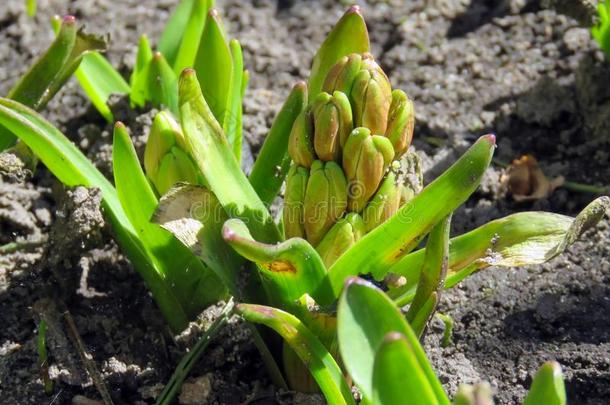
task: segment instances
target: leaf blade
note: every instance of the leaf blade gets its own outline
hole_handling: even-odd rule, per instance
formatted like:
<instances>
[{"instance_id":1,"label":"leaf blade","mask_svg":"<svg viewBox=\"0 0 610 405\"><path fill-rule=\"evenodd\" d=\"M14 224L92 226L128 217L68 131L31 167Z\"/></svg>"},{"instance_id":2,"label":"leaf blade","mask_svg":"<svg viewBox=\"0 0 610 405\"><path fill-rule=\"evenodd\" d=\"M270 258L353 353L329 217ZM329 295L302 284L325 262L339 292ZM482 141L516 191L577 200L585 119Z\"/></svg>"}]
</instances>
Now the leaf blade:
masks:
<instances>
[{"instance_id":1,"label":"leaf blade","mask_svg":"<svg viewBox=\"0 0 610 405\"><path fill-rule=\"evenodd\" d=\"M265 325L276 331L299 356L309 369L324 395L330 404L355 404L350 388L344 378L340 368L325 347L309 329L296 317L288 313L275 308L250 304L238 304L235 311L240 314L248 321Z\"/></svg>"},{"instance_id":2,"label":"leaf blade","mask_svg":"<svg viewBox=\"0 0 610 405\"><path fill-rule=\"evenodd\" d=\"M495 146L495 136L488 135L482 137L455 163L442 175L429 185L408 204L403 205L395 215L362 238L333 264L329 270L331 284L336 294L340 291L345 280L357 272L361 274L371 272L375 278L382 278L394 263L398 262L400 258L413 249L425 234L429 232L433 226L463 203L478 186L491 160Z\"/></svg>"},{"instance_id":3,"label":"leaf blade","mask_svg":"<svg viewBox=\"0 0 610 405\"><path fill-rule=\"evenodd\" d=\"M362 53L369 52L370 48L367 28L358 6L351 6L333 28L325 40L320 47L313 60L309 82L308 91L309 97L315 97L322 89L323 83L327 74L331 67L343 57L352 53Z\"/></svg>"}]
</instances>

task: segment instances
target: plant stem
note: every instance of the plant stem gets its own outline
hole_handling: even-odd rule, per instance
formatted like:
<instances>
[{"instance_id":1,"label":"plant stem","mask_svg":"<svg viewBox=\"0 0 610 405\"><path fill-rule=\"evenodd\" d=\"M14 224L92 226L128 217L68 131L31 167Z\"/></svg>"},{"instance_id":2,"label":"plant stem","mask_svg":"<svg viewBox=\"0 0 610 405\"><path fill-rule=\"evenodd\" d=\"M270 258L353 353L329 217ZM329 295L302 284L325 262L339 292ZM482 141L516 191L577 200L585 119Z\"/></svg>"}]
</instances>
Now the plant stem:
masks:
<instances>
[{"instance_id":1,"label":"plant stem","mask_svg":"<svg viewBox=\"0 0 610 405\"><path fill-rule=\"evenodd\" d=\"M441 347L447 347L452 343L453 325L453 319L449 316L438 312L434 314L438 319L442 321L444 325L444 331L441 343Z\"/></svg>"},{"instance_id":2,"label":"plant stem","mask_svg":"<svg viewBox=\"0 0 610 405\"><path fill-rule=\"evenodd\" d=\"M234 303L232 297L222 310L219 316L206 331L194 346L182 359L176 368L172 376L163 391L157 399L156 405L169 405L177 394L190 371L201 356L209 343L218 333L227 322L233 313Z\"/></svg>"}]
</instances>

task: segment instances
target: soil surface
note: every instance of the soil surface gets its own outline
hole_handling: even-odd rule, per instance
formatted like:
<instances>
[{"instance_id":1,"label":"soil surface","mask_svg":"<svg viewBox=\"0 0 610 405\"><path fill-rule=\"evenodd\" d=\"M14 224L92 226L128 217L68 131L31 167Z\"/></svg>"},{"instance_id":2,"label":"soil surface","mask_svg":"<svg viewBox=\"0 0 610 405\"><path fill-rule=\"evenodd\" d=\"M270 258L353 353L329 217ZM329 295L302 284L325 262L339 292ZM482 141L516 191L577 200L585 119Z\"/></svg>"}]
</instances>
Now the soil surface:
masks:
<instances>
[{"instance_id":1,"label":"soil surface","mask_svg":"<svg viewBox=\"0 0 610 405\"><path fill-rule=\"evenodd\" d=\"M610 66L577 20L543 8L540 1L512 0L390 0L361 2L371 35L373 51L395 86L404 89L415 102L417 117L414 147L422 156L428 182L454 161L478 135L494 131L498 138L497 160L507 163L525 153L534 154L549 177L561 175L572 181L607 186L610 172ZM220 308L210 308L177 339L170 334L142 281L116 246L99 206L100 192L80 188L66 190L41 166L32 179L4 176L0 181L0 396L6 404L97 404L101 396L86 372L63 319L68 311L85 346L116 404L151 404L185 352ZM610 395L610 222L605 219L561 256L544 265L510 270L489 268L444 294L441 310L456 321L452 345L440 348L441 326L434 324L425 346L447 390L453 394L460 383L490 382L498 404L520 403L528 389L534 372L545 360L556 359L563 366L569 400L574 404L608 404ZM347 6L333 1L218 0L218 5L230 35L240 39L251 78L244 107L244 132L255 155L275 115L292 84L307 77L312 55ZM111 34L109 60L127 76L133 63L137 37L145 32L155 41L176 0L72 0L40 0L36 18L26 17L23 0L6 0L0 8L0 94L4 94L53 38L49 20L53 14L74 14L91 32ZM314 403L320 398L279 391L272 386L246 328L236 318L212 344L187 381L178 400L183 404L235 404ZM499 191L500 166L491 167L480 190L454 216L454 235L512 212L535 209L574 215L595 197L559 188L549 199L518 205ZM105 172L110 175L110 129L86 99L73 78L43 112ZM37 363L37 326L41 318L48 322L49 370L56 386L50 396L45 395ZM138 146L145 141L152 114L120 113Z\"/></svg>"}]
</instances>

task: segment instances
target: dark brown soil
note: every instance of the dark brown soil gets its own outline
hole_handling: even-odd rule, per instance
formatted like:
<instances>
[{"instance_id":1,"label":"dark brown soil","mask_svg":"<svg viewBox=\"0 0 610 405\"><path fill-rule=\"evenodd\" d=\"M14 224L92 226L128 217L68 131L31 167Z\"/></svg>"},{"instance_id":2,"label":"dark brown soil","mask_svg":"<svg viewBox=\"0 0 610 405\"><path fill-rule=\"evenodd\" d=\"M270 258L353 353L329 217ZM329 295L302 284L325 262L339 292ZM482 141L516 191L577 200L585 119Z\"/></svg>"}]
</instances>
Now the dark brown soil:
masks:
<instances>
[{"instance_id":1,"label":"dark brown soil","mask_svg":"<svg viewBox=\"0 0 610 405\"><path fill-rule=\"evenodd\" d=\"M596 185L608 185L610 150L610 67L591 40L588 31L571 18L542 8L539 1L433 0L362 2L376 55L396 86L404 89L416 103L417 119L415 147L423 157L428 182L442 171L480 134L494 131L498 137L497 159L507 162L526 152L536 155L547 174ZM219 308L211 308L177 340L170 334L143 283L117 248L99 209L99 193L84 189L64 190L43 167L26 183L9 177L0 178L0 246L17 241L20 245L15 251L0 253L0 402L10 404L70 404L100 398L65 331L62 313L68 309L116 404L151 404L186 350ZM544 265L511 270L489 268L445 294L441 310L455 319L453 345L440 348L440 328L433 327L425 346L446 388L453 394L459 384L489 380L500 404L518 403L524 396L534 372L543 361L555 358L563 367L571 404L610 404L610 224L607 219L561 256ZM231 35L241 40L252 79L245 104L245 134L255 154L276 112L295 80L306 78L313 53L346 6L329 1L218 0L221 13ZM111 34L110 60L125 73L130 70L139 33L156 39L175 0L126 1L100 0L39 0L39 14L32 20L25 15L22 0L7 0L0 9L0 94L4 94L53 37L48 21L52 14L74 14L92 32ZM270 383L246 328L236 319L211 346L192 374L181 402L188 403L187 393L200 396L200 403L312 403L314 399L277 391ZM106 174L110 172L110 132L72 79L43 113L82 148ZM453 216L455 234L512 212L535 209L574 215L595 196L558 189L550 199L520 206L497 194L500 168L492 167L478 193ZM36 326L42 316L49 322L50 371L56 382L54 394L46 396L36 366ZM126 118L136 142L143 143L151 113Z\"/></svg>"}]
</instances>

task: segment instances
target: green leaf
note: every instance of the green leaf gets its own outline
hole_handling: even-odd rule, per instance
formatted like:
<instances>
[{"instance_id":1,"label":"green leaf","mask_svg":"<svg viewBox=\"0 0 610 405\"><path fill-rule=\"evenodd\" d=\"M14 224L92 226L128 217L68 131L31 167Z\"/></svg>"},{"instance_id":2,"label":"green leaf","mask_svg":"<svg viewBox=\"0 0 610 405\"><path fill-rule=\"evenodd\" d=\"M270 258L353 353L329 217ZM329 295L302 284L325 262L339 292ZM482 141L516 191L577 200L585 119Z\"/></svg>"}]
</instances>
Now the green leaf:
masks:
<instances>
[{"instance_id":1,"label":"green leaf","mask_svg":"<svg viewBox=\"0 0 610 405\"><path fill-rule=\"evenodd\" d=\"M217 10L211 9L208 14L204 29L195 60L194 66L205 99L217 121L223 123L231 87L233 64L231 50L227 42L221 20Z\"/></svg>"},{"instance_id":2,"label":"green leaf","mask_svg":"<svg viewBox=\"0 0 610 405\"><path fill-rule=\"evenodd\" d=\"M182 0L178 5L170 16L164 28L159 41L157 49L163 54L170 65L173 65L175 61L185 32L184 28L188 23L195 0Z\"/></svg>"},{"instance_id":3,"label":"green leaf","mask_svg":"<svg viewBox=\"0 0 610 405\"><path fill-rule=\"evenodd\" d=\"M77 30L75 17L66 16L63 20L57 37L42 57L38 59L13 87L8 93L8 97L36 110L41 110L59 90L77 68L82 59L86 54L95 50L105 50L106 42L98 37L85 34L81 30ZM4 128L0 128L0 151L15 144L15 135L9 132Z\"/></svg>"},{"instance_id":4,"label":"green leaf","mask_svg":"<svg viewBox=\"0 0 610 405\"><path fill-rule=\"evenodd\" d=\"M183 31L175 61L171 64L177 77L181 73L184 68L193 68L195 59L205 25L206 17L214 2L211 0L192 0L190 14L185 26L179 29Z\"/></svg>"},{"instance_id":5,"label":"green leaf","mask_svg":"<svg viewBox=\"0 0 610 405\"><path fill-rule=\"evenodd\" d=\"M275 308L265 306L248 304L240 304L236 306L236 311L245 319L250 322L266 325L276 331L297 354L310 371L330 405L349 404L355 404L352 396L350 387L345 380L340 368L325 347L311 331L296 317L288 313Z\"/></svg>"},{"instance_id":6,"label":"green leaf","mask_svg":"<svg viewBox=\"0 0 610 405\"><path fill-rule=\"evenodd\" d=\"M33 17L36 15L37 7L37 0L26 0L26 12L29 17Z\"/></svg>"},{"instance_id":7,"label":"green leaf","mask_svg":"<svg viewBox=\"0 0 610 405\"><path fill-rule=\"evenodd\" d=\"M131 92L130 93L130 100L133 105L143 108L148 98L148 74L149 66L153 56L153 52L146 35L141 35L139 42L135 65L132 73L130 79Z\"/></svg>"},{"instance_id":8,"label":"green leaf","mask_svg":"<svg viewBox=\"0 0 610 405\"><path fill-rule=\"evenodd\" d=\"M264 284L268 285L269 295L275 296L284 308L288 307L306 293L310 294L320 306L330 305L335 299L326 278L326 270L321 259L313 247L305 240L298 238L293 238L277 244L267 244L258 242L252 238L246 224L236 218L225 222L223 229L223 238L242 256L258 265Z\"/></svg>"},{"instance_id":9,"label":"green leaf","mask_svg":"<svg viewBox=\"0 0 610 405\"><path fill-rule=\"evenodd\" d=\"M109 122L113 122L113 115L107 104L110 95L115 94L126 94L130 93L130 87L123 78L101 54L97 52L91 52L84 55L78 68L75 72L75 76L86 94L92 103L105 119ZM52 20L53 29L57 34L60 28L59 21L56 15ZM101 50L105 50L105 47Z\"/></svg>"},{"instance_id":10,"label":"green leaf","mask_svg":"<svg viewBox=\"0 0 610 405\"><path fill-rule=\"evenodd\" d=\"M596 224L610 208L610 198L606 196L598 198L591 203L575 218L547 212L523 212L492 221L472 231L450 240L448 272L445 284L446 289L453 286L474 272L490 266L509 267L545 263L560 254L580 237L582 233ZM424 261L425 250L419 250L404 257L389 269L389 273L405 276L408 282L403 288L391 290L390 294L401 306L413 300L414 288L420 277L419 271Z\"/></svg>"},{"instance_id":11,"label":"green leaf","mask_svg":"<svg viewBox=\"0 0 610 405\"><path fill-rule=\"evenodd\" d=\"M440 404L425 374L421 368L418 360L406 337L397 332L390 332L384 338L376 352L373 369L373 404L380 405L408 405L427 404L431 405Z\"/></svg>"},{"instance_id":12,"label":"green leaf","mask_svg":"<svg viewBox=\"0 0 610 405\"><path fill-rule=\"evenodd\" d=\"M130 93L130 86L108 61L105 57L96 52L85 55L79 67L75 72L75 76L86 94L96 108L108 122L112 122L114 118L112 113L107 104L109 97L114 94L125 95Z\"/></svg>"},{"instance_id":13,"label":"green leaf","mask_svg":"<svg viewBox=\"0 0 610 405\"><path fill-rule=\"evenodd\" d=\"M327 74L331 67L343 57L353 53L362 53L369 52L370 48L367 28L358 6L352 6L345 13L328 35L316 54L313 60L309 82L309 96L313 99L322 89L323 83Z\"/></svg>"},{"instance_id":14,"label":"green leaf","mask_svg":"<svg viewBox=\"0 0 610 405\"><path fill-rule=\"evenodd\" d=\"M138 237L142 242L159 270L166 278L172 287L190 319L196 317L201 311L224 297L226 291L223 285L213 272L204 266L196 256L170 233L156 224L151 223L150 219L157 208L158 201L142 170L134 147L124 125L120 122L115 125L113 148L113 168L116 187L119 199L126 214L133 226L138 231Z\"/></svg>"},{"instance_id":15,"label":"green leaf","mask_svg":"<svg viewBox=\"0 0 610 405\"><path fill-rule=\"evenodd\" d=\"M305 82L298 82L293 88L287 99L275 119L259 153L249 177L250 182L263 202L268 205L272 203L279 192L283 182L290 167L291 159L288 153L288 142L293 123L298 115L305 109L307 100L307 91Z\"/></svg>"},{"instance_id":16,"label":"green leaf","mask_svg":"<svg viewBox=\"0 0 610 405\"><path fill-rule=\"evenodd\" d=\"M180 103L181 121L188 151L199 167L207 183L218 199L230 218L239 218L248 224L254 239L266 243L274 243L282 239L280 234L266 206L260 199L241 170L218 123L214 118L202 94L194 70L187 69L182 73L180 81Z\"/></svg>"},{"instance_id":17,"label":"green leaf","mask_svg":"<svg viewBox=\"0 0 610 405\"><path fill-rule=\"evenodd\" d=\"M40 159L55 176L68 187L80 185L87 187L96 187L101 190L103 198L103 207L112 225L117 241L151 291L165 318L174 332L179 332L187 325L189 320L173 290L167 285L164 275L154 266L122 207L116 191L108 181L82 153L82 152L59 131L34 111L12 100L0 98L0 123L20 138Z\"/></svg>"},{"instance_id":18,"label":"green leaf","mask_svg":"<svg viewBox=\"0 0 610 405\"><path fill-rule=\"evenodd\" d=\"M435 310L443 288L448 266L449 238L450 231L451 215L448 215L433 228L429 235L425 251L425 259L420 272L420 279L416 290L416 294L407 314L406 317L413 328L417 336L421 337L428 322Z\"/></svg>"},{"instance_id":19,"label":"green leaf","mask_svg":"<svg viewBox=\"0 0 610 405\"><path fill-rule=\"evenodd\" d=\"M440 404L449 404L448 400L418 341L417 337L393 302L382 292L370 283L356 277L352 277L347 281L338 306L338 335L340 352L348 372L358 386L367 401L371 401L374 397L373 379L375 358L386 337L389 333L399 333L405 338L418 365L420 377L428 381L436 400ZM411 371L415 374L417 369Z\"/></svg>"},{"instance_id":20,"label":"green leaf","mask_svg":"<svg viewBox=\"0 0 610 405\"><path fill-rule=\"evenodd\" d=\"M557 362L546 362L539 370L533 380L532 385L523 405L537 405L541 404L548 405L566 405L566 394L561 367Z\"/></svg>"},{"instance_id":21,"label":"green leaf","mask_svg":"<svg viewBox=\"0 0 610 405\"><path fill-rule=\"evenodd\" d=\"M242 137L242 115L243 105L242 107L243 89L242 83L243 75L243 59L241 46L237 40L231 40L229 44L233 63L232 66L232 75L227 100L226 112L224 116L223 129L228 141L232 148L237 161L241 163Z\"/></svg>"},{"instance_id":22,"label":"green leaf","mask_svg":"<svg viewBox=\"0 0 610 405\"><path fill-rule=\"evenodd\" d=\"M178 106L178 78L169 65L161 52L155 52L149 66L148 77L148 97L155 107L165 107L177 117L179 115Z\"/></svg>"},{"instance_id":23,"label":"green leaf","mask_svg":"<svg viewBox=\"0 0 610 405\"><path fill-rule=\"evenodd\" d=\"M434 225L462 204L477 188L485 171L489 164L495 147L495 138L492 134L480 138L458 161L407 204L403 205L395 215L369 233L338 259L328 272L332 286L336 294L340 291L344 282L350 275L370 273L378 279L386 275L391 266L412 250Z\"/></svg>"}]
</instances>

